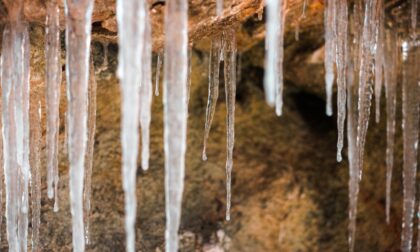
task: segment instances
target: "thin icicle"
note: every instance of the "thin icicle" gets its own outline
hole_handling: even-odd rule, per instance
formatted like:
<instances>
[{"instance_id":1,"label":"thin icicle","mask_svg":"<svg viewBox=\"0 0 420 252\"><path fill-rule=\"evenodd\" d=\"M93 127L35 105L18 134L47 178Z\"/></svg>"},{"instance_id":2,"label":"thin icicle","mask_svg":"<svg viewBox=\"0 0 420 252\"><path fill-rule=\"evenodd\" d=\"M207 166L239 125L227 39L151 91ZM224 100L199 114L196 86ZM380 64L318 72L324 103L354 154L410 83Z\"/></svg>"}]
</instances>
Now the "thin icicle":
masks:
<instances>
[{"instance_id":1,"label":"thin icicle","mask_svg":"<svg viewBox=\"0 0 420 252\"><path fill-rule=\"evenodd\" d=\"M230 221L231 195L231 176L233 165L234 134L235 105L236 95L236 51L237 53L236 44L236 37L235 30L231 28L224 32L225 45L224 50L224 68L225 86L225 90L227 113L226 117L227 131L227 150L226 173L226 179L227 197L226 201L227 205L226 210L226 220Z\"/></svg>"},{"instance_id":2,"label":"thin icicle","mask_svg":"<svg viewBox=\"0 0 420 252\"><path fill-rule=\"evenodd\" d=\"M358 107L357 129L355 157L352 158L357 161L355 171L359 172L357 184L361 180L363 167L363 162L364 148L370 113L373 84L373 62L377 40L377 32L379 21L379 13L382 7L382 0L373 0L365 3L365 12L361 42L362 42L359 49L360 70L359 68ZM355 197L354 204L350 206L351 208L349 212L355 214L353 215L349 226L349 239L350 251L354 251L356 228L357 199L357 196L352 196ZM357 188L356 195L358 192Z\"/></svg>"},{"instance_id":3,"label":"thin icicle","mask_svg":"<svg viewBox=\"0 0 420 252\"><path fill-rule=\"evenodd\" d=\"M220 60L222 47L221 36L215 36L212 40L210 55L209 60L209 76L208 99L207 104L205 126L204 135L202 156L202 160L207 160L206 149L211 126L215 111L219 93L219 82Z\"/></svg>"},{"instance_id":4,"label":"thin icicle","mask_svg":"<svg viewBox=\"0 0 420 252\"><path fill-rule=\"evenodd\" d=\"M93 8L93 0L65 0L66 27L66 75L67 79L68 119L69 133L68 146L70 169L70 195L72 219L72 235L73 251L80 252L85 250L83 206L84 170L86 150L87 136L88 91L89 75L89 60L91 29L91 19Z\"/></svg>"},{"instance_id":5,"label":"thin icicle","mask_svg":"<svg viewBox=\"0 0 420 252\"><path fill-rule=\"evenodd\" d=\"M362 42L360 50L360 67L359 71L358 106L359 113L358 114L357 143L358 160L360 168L360 179L361 179L363 167L363 162L364 148L368 126L373 88L373 66L374 56L376 52L377 34L380 12L382 8L382 0L374 0L372 1L368 1L365 5L365 13L362 37Z\"/></svg>"},{"instance_id":6,"label":"thin icicle","mask_svg":"<svg viewBox=\"0 0 420 252\"><path fill-rule=\"evenodd\" d=\"M160 73L162 66L162 53L159 52L157 55L156 73L155 80L155 96L159 96L159 91L160 77Z\"/></svg>"},{"instance_id":7,"label":"thin icicle","mask_svg":"<svg viewBox=\"0 0 420 252\"><path fill-rule=\"evenodd\" d=\"M85 238L86 244L90 244L90 236L89 232L90 224L91 200L91 191L93 160L95 138L96 126L96 98L97 84L95 76L95 71L92 58L90 62L89 88L88 89L88 130L87 147L86 154L85 171L84 190L83 194L84 202L84 214L85 234Z\"/></svg>"},{"instance_id":8,"label":"thin icicle","mask_svg":"<svg viewBox=\"0 0 420 252\"><path fill-rule=\"evenodd\" d=\"M0 133L0 242L2 238L1 234L2 230L1 228L3 221L4 209L3 205L4 203L3 199L4 189L4 172L3 168L4 164L3 147L3 135L4 134ZM0 131L3 127L3 125L2 118L0 115ZM0 101L0 111L2 115L3 113L2 104ZM0 61L0 67L1 65L1 59ZM0 76L1 74L1 69L0 71ZM1 80L1 75L0 77L0 82Z\"/></svg>"},{"instance_id":9,"label":"thin icicle","mask_svg":"<svg viewBox=\"0 0 420 252\"><path fill-rule=\"evenodd\" d=\"M410 252L412 247L413 227L413 220L415 204L416 188L417 154L419 126L418 89L418 77L417 73L418 69L418 63L419 52L418 48L409 46L406 41L403 47L403 54L408 54L403 63L403 93L402 97L403 103L403 122L402 126L403 130L404 153L403 158L403 193L404 197L403 202L403 216L402 223L401 246L401 250L404 252Z\"/></svg>"},{"instance_id":10,"label":"thin icicle","mask_svg":"<svg viewBox=\"0 0 420 252\"><path fill-rule=\"evenodd\" d=\"M386 160L387 171L386 174L386 221L389 225L390 219L391 191L392 172L394 163L394 149L395 127L396 103L396 88L398 75L397 71L398 48L396 33L394 30L387 30L386 35L386 41L385 62L384 62L387 67L387 71L384 71L385 82L386 102L387 126L387 137Z\"/></svg>"},{"instance_id":11,"label":"thin icicle","mask_svg":"<svg viewBox=\"0 0 420 252\"><path fill-rule=\"evenodd\" d=\"M380 117L380 102L382 87L384 68L384 57L385 51L384 53L385 47L384 43L385 37L385 19L384 14L385 16L384 8L382 8L379 13L380 14L379 19L378 34L378 38L376 51L375 58L375 84L374 88L375 94L375 104L376 114L375 119L376 123L379 123Z\"/></svg>"},{"instance_id":12,"label":"thin icicle","mask_svg":"<svg viewBox=\"0 0 420 252\"><path fill-rule=\"evenodd\" d=\"M192 55L193 51L192 46L194 45L190 44L188 48L188 68L187 85L187 110L188 108L189 100L190 100L191 82L191 77L192 61Z\"/></svg>"},{"instance_id":13,"label":"thin icicle","mask_svg":"<svg viewBox=\"0 0 420 252\"><path fill-rule=\"evenodd\" d=\"M47 186L48 196L50 199L57 194L58 184L58 146L59 124L59 110L61 87L61 65L60 60L61 56L60 51L61 46L60 42L59 11L59 7L56 1L49 1L47 4L46 31L46 35L45 39L46 43L45 47L46 65L46 99L47 121ZM56 201L58 199L56 195Z\"/></svg>"},{"instance_id":14,"label":"thin icicle","mask_svg":"<svg viewBox=\"0 0 420 252\"><path fill-rule=\"evenodd\" d=\"M39 235L40 221L41 199L41 145L40 147L42 135L41 126L41 102L39 101L35 109L31 115L31 149L30 158L32 173L31 187L32 207L32 251L34 252L39 250Z\"/></svg>"},{"instance_id":15,"label":"thin icicle","mask_svg":"<svg viewBox=\"0 0 420 252\"><path fill-rule=\"evenodd\" d=\"M167 252L174 252L178 251L178 231L180 223L182 196L184 184L185 161L186 141L187 119L187 98L188 52L188 0L174 0L166 2L165 21L165 25L164 92L164 139L165 161L165 186L166 218L166 230L165 235Z\"/></svg>"},{"instance_id":16,"label":"thin icicle","mask_svg":"<svg viewBox=\"0 0 420 252\"><path fill-rule=\"evenodd\" d=\"M225 1L221 0L216 0L216 15L220 17L221 15L222 17L223 11L223 2Z\"/></svg>"},{"instance_id":17,"label":"thin icicle","mask_svg":"<svg viewBox=\"0 0 420 252\"><path fill-rule=\"evenodd\" d=\"M327 1L324 13L325 40L325 70L326 92L326 96L327 100L326 107L326 113L329 117L333 114L332 105L333 87L334 79L335 79L334 72L334 62L336 54L336 45L335 41L336 35L336 1Z\"/></svg>"},{"instance_id":18,"label":"thin icicle","mask_svg":"<svg viewBox=\"0 0 420 252\"><path fill-rule=\"evenodd\" d=\"M287 0L267 0L267 16L266 53L265 66L266 70L264 78L264 85L266 101L271 106L276 106L276 115L281 116L282 112L283 98L282 99L283 87L283 67L284 47L283 49L284 42L285 20L287 4Z\"/></svg>"},{"instance_id":19,"label":"thin icicle","mask_svg":"<svg viewBox=\"0 0 420 252\"><path fill-rule=\"evenodd\" d=\"M149 166L150 125L151 119L152 92L151 66L152 62L152 50L151 27L148 14L146 11L145 28L142 61L142 81L140 89L140 125L141 129L142 149L141 157L142 167L143 170L148 170Z\"/></svg>"},{"instance_id":20,"label":"thin icicle","mask_svg":"<svg viewBox=\"0 0 420 252\"><path fill-rule=\"evenodd\" d=\"M356 71L355 64L352 64L349 70L347 90L347 131L348 151L349 173L349 235L350 251L354 251L354 244L353 240L355 235L356 229L357 207L358 196L359 190L359 173L358 158L356 150L357 117L357 87L356 82L354 79ZM354 60L353 63L357 63Z\"/></svg>"},{"instance_id":21,"label":"thin icicle","mask_svg":"<svg viewBox=\"0 0 420 252\"><path fill-rule=\"evenodd\" d=\"M344 133L344 126L346 114L346 88L347 84L346 80L347 76L348 52L348 5L347 1L339 0L335 6L337 8L336 27L336 38L334 39L336 51L337 80L337 126L338 130L337 153L337 161L341 163L342 157L341 152L343 147Z\"/></svg>"},{"instance_id":22,"label":"thin icicle","mask_svg":"<svg viewBox=\"0 0 420 252\"><path fill-rule=\"evenodd\" d=\"M412 0L411 3L411 35L414 40L417 38L417 33L416 29L417 27L417 23L418 5L418 0Z\"/></svg>"},{"instance_id":23,"label":"thin icicle","mask_svg":"<svg viewBox=\"0 0 420 252\"><path fill-rule=\"evenodd\" d=\"M117 0L117 17L119 32L118 38L120 47L118 56L119 62L117 73L120 80L122 103L122 124L121 128L122 150L123 155L122 167L123 185L125 196L125 219L126 241L126 251L131 252L135 252L135 232L136 210L137 203L136 194L136 177L137 167L139 118L140 110L140 102L139 98L140 92L140 87L142 79L141 62L143 55L144 38L146 11L146 5L144 0Z\"/></svg>"}]
</instances>

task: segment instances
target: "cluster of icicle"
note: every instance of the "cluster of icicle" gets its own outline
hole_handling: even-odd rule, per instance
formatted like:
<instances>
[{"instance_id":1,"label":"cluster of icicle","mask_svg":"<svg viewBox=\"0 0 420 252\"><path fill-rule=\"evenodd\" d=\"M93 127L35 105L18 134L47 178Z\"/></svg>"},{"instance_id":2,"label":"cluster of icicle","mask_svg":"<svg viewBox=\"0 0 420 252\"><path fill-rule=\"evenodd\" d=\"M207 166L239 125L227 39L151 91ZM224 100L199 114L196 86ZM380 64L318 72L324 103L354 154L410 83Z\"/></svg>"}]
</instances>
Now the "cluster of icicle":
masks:
<instances>
[{"instance_id":1,"label":"cluster of icicle","mask_svg":"<svg viewBox=\"0 0 420 252\"><path fill-rule=\"evenodd\" d=\"M402 65L402 100L404 155L403 175L404 185L403 216L402 223L401 250L405 252L412 250L413 228L413 220L415 209L417 154L419 123L419 77L418 73L420 50L416 37L417 15L417 1L411 1L410 8L411 26L405 28L410 31L410 36L406 38L399 37L396 26L385 27L385 7L384 0L355 1L351 4L345 0L327 0L325 6L324 18L325 22L325 76L327 100L326 115L333 115L332 103L333 83L337 82L337 124L338 130L337 153L337 162L342 161L345 118L347 113L347 130L349 173L349 249L354 252L356 228L357 202L360 182L362 178L364 150L373 94L375 95L376 115L376 123L380 118L380 99L383 82L385 87L387 121L386 176L386 222L390 221L391 185L393 165L396 107L396 88L399 72L399 65ZM267 54L266 58L265 91L268 104L276 106L276 113L281 115L283 80L283 38L286 0L267 0L267 31L266 42ZM420 234L416 243L420 246Z\"/></svg>"},{"instance_id":2,"label":"cluster of icicle","mask_svg":"<svg viewBox=\"0 0 420 252\"><path fill-rule=\"evenodd\" d=\"M5 181L7 236L10 251L28 251L28 227L31 226L31 251L39 251L39 239L41 196L41 158L42 126L41 100L38 94L31 95L30 86L30 43L27 23L23 14L23 0L4 1L8 12L8 19L3 32L1 59L2 118L1 161L3 165L0 174L0 179ZM96 83L92 74L89 80L89 73L94 67L89 64L91 15L93 7L93 0L66 0L65 4L66 24L66 68L68 107L67 115L68 147L70 166L70 192L73 227L73 245L75 251L84 251L85 243L88 239L88 218L90 210L90 184L95 126L96 106ZM54 211L58 211L58 190L59 174L58 170L59 134L59 108L62 77L60 43L59 5L56 0L46 1L45 55L46 59L45 79L46 87L45 91L46 117L47 194L49 198L55 198ZM29 213L32 218L29 226Z\"/></svg>"},{"instance_id":3,"label":"cluster of icicle","mask_svg":"<svg viewBox=\"0 0 420 252\"><path fill-rule=\"evenodd\" d=\"M355 1L351 4L345 0L326 0L325 15L325 75L327 99L326 114L332 115L333 83L337 82L337 125L338 129L337 160L341 162L346 114L349 169L349 235L350 251L354 250L356 227L357 201L360 181L362 177L364 149L373 95L375 93L376 121L379 121L382 84L385 84L387 122L386 177L386 219L389 223L391 182L392 178L396 109L396 87L399 70L398 66L402 64L404 151L404 193L402 243L402 251L411 251L415 205L419 109L417 68L420 51L416 42L417 4L414 0L411 6L410 38L399 38L395 27L385 27L385 8L383 0ZM28 25L23 16L23 0L7 0L8 20L3 32L1 60L2 107L2 162L6 188L7 237L10 251L27 251L29 209L32 209L32 251L38 250L41 190L40 186L41 101L30 102L30 70L29 63L30 49ZM66 30L66 73L68 108L66 114L66 135L70 169L70 193L74 251L84 251L89 239L89 218L96 107L96 85L92 62L89 58L93 0L65 0ZM151 120L152 88L152 34L147 0L117 0L117 19L119 31L119 64L117 74L120 80L122 100L122 172L125 197L125 222L127 251L135 252L136 188L136 176L139 136L137 129L141 128L141 164L144 171L149 168L149 129ZM191 63L191 46L188 41L188 0L172 0L166 2L165 21L165 52L158 55L154 94L159 95L160 68L164 61L164 75L163 81L166 221L166 252L178 251L178 231L180 224L185 165L186 140ZM206 148L219 94L219 71L223 60L227 111L226 220L230 220L231 176L233 164L235 99L237 74L236 65L237 53L234 27L228 27L212 38L209 69L209 83L202 159L207 160ZM59 7L56 0L47 1L46 36L46 64L47 196L55 200L54 211L58 211L58 158L59 108L61 80ZM267 0L266 71L264 81L266 99L269 105L274 106L277 115L282 115L284 37L287 5L287 0ZM216 15L223 16L223 0L217 0Z\"/></svg>"}]
</instances>

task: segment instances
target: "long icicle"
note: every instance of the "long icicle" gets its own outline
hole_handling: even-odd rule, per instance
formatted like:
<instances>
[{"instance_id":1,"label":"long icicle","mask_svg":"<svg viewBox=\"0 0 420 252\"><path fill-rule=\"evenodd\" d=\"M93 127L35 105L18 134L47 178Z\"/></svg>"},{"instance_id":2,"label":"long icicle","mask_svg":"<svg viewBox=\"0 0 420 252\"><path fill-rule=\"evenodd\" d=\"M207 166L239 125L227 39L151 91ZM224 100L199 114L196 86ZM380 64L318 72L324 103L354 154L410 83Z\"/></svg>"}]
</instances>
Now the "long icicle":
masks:
<instances>
[{"instance_id":1,"label":"long icicle","mask_svg":"<svg viewBox=\"0 0 420 252\"><path fill-rule=\"evenodd\" d=\"M66 69L68 109L67 107L68 125L69 127L68 132L69 138L68 143L68 147L70 167L70 195L72 219L72 235L73 251L80 252L85 250L83 206L84 171L87 137L88 90L89 76L89 59L91 31L91 19L93 8L93 0L65 0L66 27Z\"/></svg>"},{"instance_id":2,"label":"long icicle","mask_svg":"<svg viewBox=\"0 0 420 252\"><path fill-rule=\"evenodd\" d=\"M403 114L403 145L404 149L403 162L403 196L404 194L403 205L402 232L401 237L401 250L404 252L410 252L412 247L413 227L413 219L415 207L416 185L417 158L418 136L419 131L418 84L418 77L417 73L418 69L418 63L419 52L418 48L410 45L406 42L404 42L403 49L403 56L406 60L403 60L403 92L402 96Z\"/></svg>"},{"instance_id":3,"label":"long icicle","mask_svg":"<svg viewBox=\"0 0 420 252\"><path fill-rule=\"evenodd\" d=\"M181 206L184 183L186 140L187 118L187 91L188 51L188 0L174 0L167 2L165 14L165 30L164 83L164 139L165 161L165 176L166 230L165 235L167 252L174 252L178 251L178 232L181 216Z\"/></svg>"},{"instance_id":4,"label":"long icicle","mask_svg":"<svg viewBox=\"0 0 420 252\"><path fill-rule=\"evenodd\" d=\"M283 65L284 49L283 47L284 43L285 21L287 5L287 0L267 0L267 20L266 51L265 66L266 70L264 78L264 85L266 101L271 106L276 106L276 113L279 117L282 113L283 100L282 96L283 92Z\"/></svg>"},{"instance_id":5,"label":"long icicle","mask_svg":"<svg viewBox=\"0 0 420 252\"><path fill-rule=\"evenodd\" d=\"M157 54L156 72L155 79L155 90L154 92L155 96L159 96L159 91L160 77L160 73L162 65L162 58L163 56L161 52L160 52L158 53Z\"/></svg>"},{"instance_id":6,"label":"long icicle","mask_svg":"<svg viewBox=\"0 0 420 252\"><path fill-rule=\"evenodd\" d=\"M140 89L140 124L141 130L142 150L141 154L142 170L148 170L149 166L150 146L150 127L151 119L152 93L152 78L151 74L152 54L151 27L147 11L146 13L145 28L142 59L142 81Z\"/></svg>"},{"instance_id":7,"label":"long icicle","mask_svg":"<svg viewBox=\"0 0 420 252\"><path fill-rule=\"evenodd\" d=\"M377 47L375 57L375 83L374 87L375 95L375 119L376 123L379 123L380 117L380 101L382 89L383 76L384 72L384 64L385 44L384 46L385 40L385 18L384 7L380 11L378 31L378 36Z\"/></svg>"},{"instance_id":8,"label":"long icicle","mask_svg":"<svg viewBox=\"0 0 420 252\"><path fill-rule=\"evenodd\" d=\"M344 126L346 114L346 87L347 85L346 80L347 76L348 52L348 5L347 0L339 0L335 3L336 9L337 7L336 28L337 33L334 42L335 40L336 55L337 77L337 126L338 130L337 153L337 161L341 163L342 157L341 152L343 147L344 135Z\"/></svg>"},{"instance_id":9,"label":"long icicle","mask_svg":"<svg viewBox=\"0 0 420 252\"><path fill-rule=\"evenodd\" d=\"M207 160L206 147L207 149L207 143L215 111L219 93L219 79L220 61L222 46L221 40L221 36L215 36L212 40L210 55L209 60L209 77L208 98L206 111L206 115L204 135L202 156L202 160Z\"/></svg>"},{"instance_id":10,"label":"long icicle","mask_svg":"<svg viewBox=\"0 0 420 252\"><path fill-rule=\"evenodd\" d=\"M95 74L95 70L92 58L90 62L89 88L88 89L88 134L87 143L86 158L85 167L84 190L83 194L84 202L84 210L85 238L86 244L90 244L90 223L91 201L91 191L93 162L94 146L95 142L96 122L96 100L97 84Z\"/></svg>"},{"instance_id":11,"label":"long icicle","mask_svg":"<svg viewBox=\"0 0 420 252\"><path fill-rule=\"evenodd\" d=\"M32 174L31 186L32 208L32 251L35 252L39 250L39 237L40 221L41 199L41 140L42 136L41 125L41 102L39 101L36 105L35 109L31 115L31 149L30 158Z\"/></svg>"},{"instance_id":12,"label":"long icicle","mask_svg":"<svg viewBox=\"0 0 420 252\"><path fill-rule=\"evenodd\" d=\"M2 97L2 124L3 144L3 153L4 161L3 165L5 178L6 200L6 205L5 214L7 223L7 238L10 252L19 251L19 245L17 233L18 224L17 217L18 212L19 212L17 200L19 196L18 185L18 175L16 153L16 131L14 126L15 120L13 110L15 105L13 88L14 80L14 74L13 67L15 59L13 53L14 37L10 25L6 25L3 32L2 44L1 65Z\"/></svg>"},{"instance_id":13,"label":"long icicle","mask_svg":"<svg viewBox=\"0 0 420 252\"><path fill-rule=\"evenodd\" d=\"M357 158L355 157L357 161L355 170L359 172L357 184L361 180L363 167L363 162L364 148L370 113L372 94L373 69L372 68L375 51L375 46L377 42L377 29L379 21L379 13L382 7L382 0L373 0L365 3L365 12L361 42L362 42L359 49L360 70L359 68L358 106L357 130L356 139L356 154ZM355 216L351 216L349 227L349 241L350 251L354 251L356 228L357 196L355 196L355 200L350 211Z\"/></svg>"},{"instance_id":14,"label":"long icicle","mask_svg":"<svg viewBox=\"0 0 420 252\"><path fill-rule=\"evenodd\" d=\"M226 201L227 205L226 210L226 220L230 221L231 195L231 176L233 165L234 134L235 105L236 95L236 51L237 53L236 44L236 36L235 31L232 27L224 32L224 39L225 43L224 50L224 68L225 86L226 106L227 116L226 114L227 134L227 149L226 172L226 179L227 197Z\"/></svg>"},{"instance_id":15,"label":"long icicle","mask_svg":"<svg viewBox=\"0 0 420 252\"><path fill-rule=\"evenodd\" d=\"M398 75L397 71L398 48L396 33L394 30L386 30L386 40L385 61L385 65L388 66L387 71L384 71L385 81L386 104L387 124L387 136L386 159L386 164L387 168L386 175L386 221L389 225L390 219L391 191L392 172L394 163L394 144L395 132L396 100L396 88Z\"/></svg>"},{"instance_id":16,"label":"long icicle","mask_svg":"<svg viewBox=\"0 0 420 252\"><path fill-rule=\"evenodd\" d=\"M6 1L5 4L8 11L9 22L4 29L3 34L3 41L1 62L2 98L3 139L4 167L6 190L6 204L7 236L9 247L9 251L27 251L28 217L28 183L30 178L29 161L29 48L29 43L28 26L23 20L23 1Z\"/></svg>"},{"instance_id":17,"label":"long icicle","mask_svg":"<svg viewBox=\"0 0 420 252\"><path fill-rule=\"evenodd\" d=\"M327 102L326 105L326 113L329 117L333 114L332 105L333 87L334 79L335 79L334 72L334 61L336 54L336 45L335 41L336 37L336 7L337 1L333 0L326 2L326 6L324 12L325 41L325 71L326 93Z\"/></svg>"},{"instance_id":18,"label":"long icicle","mask_svg":"<svg viewBox=\"0 0 420 252\"><path fill-rule=\"evenodd\" d=\"M140 104L139 96L142 77L141 64L144 42L144 36L146 12L146 5L144 0L117 0L117 18L119 30L119 34L118 38L120 47L118 56L119 62L117 74L120 80L121 93L122 99L122 121L121 127L122 153L122 167L123 185L125 196L125 219L126 241L126 252L135 252L135 232L136 210L137 203L136 194L136 176L137 168L139 116L140 112L139 108Z\"/></svg>"},{"instance_id":19,"label":"long icicle","mask_svg":"<svg viewBox=\"0 0 420 252\"><path fill-rule=\"evenodd\" d=\"M47 125L46 129L47 133L47 185L48 197L51 198L55 195L55 200L56 198L54 209L58 209L58 199L57 195L58 183L58 146L59 124L59 110L61 87L61 65L60 60L61 56L60 51L61 46L60 41L59 12L60 11L56 0L47 2L46 32L45 39L46 43L45 47L46 65L46 99L47 121Z\"/></svg>"}]
</instances>

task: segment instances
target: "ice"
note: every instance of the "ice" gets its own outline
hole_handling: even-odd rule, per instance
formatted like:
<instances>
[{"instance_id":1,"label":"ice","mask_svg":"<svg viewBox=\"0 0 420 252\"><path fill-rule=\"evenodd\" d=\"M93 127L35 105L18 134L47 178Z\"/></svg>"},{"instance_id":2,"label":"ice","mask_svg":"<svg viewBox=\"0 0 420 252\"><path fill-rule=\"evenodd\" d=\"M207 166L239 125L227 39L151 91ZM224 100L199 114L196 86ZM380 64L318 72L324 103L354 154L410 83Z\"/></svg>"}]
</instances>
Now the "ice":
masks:
<instances>
[{"instance_id":1,"label":"ice","mask_svg":"<svg viewBox=\"0 0 420 252\"><path fill-rule=\"evenodd\" d=\"M207 161L207 156L206 152L207 144L212 122L214 115L218 98L219 92L219 82L220 60L222 47L221 36L217 35L217 36L213 37L212 41L210 54L209 61L209 76L208 99L207 104L205 125L203 145L202 159Z\"/></svg>"},{"instance_id":2,"label":"ice","mask_svg":"<svg viewBox=\"0 0 420 252\"><path fill-rule=\"evenodd\" d=\"M160 77L160 73L162 66L162 58L163 56L161 52L157 54L156 74L155 79L155 96L159 96L159 91Z\"/></svg>"},{"instance_id":3,"label":"ice","mask_svg":"<svg viewBox=\"0 0 420 252\"><path fill-rule=\"evenodd\" d=\"M403 130L403 146L404 150L403 161L403 196L404 194L403 205L402 233L401 236L401 251L406 252L411 251L413 234L413 219L415 207L416 187L417 155L417 150L419 125L418 82L417 75L418 67L417 60L419 56L419 48L409 45L403 48L403 52L408 54L406 59L404 60L402 68L403 74L403 92L402 96L403 114L403 122L402 126Z\"/></svg>"},{"instance_id":4,"label":"ice","mask_svg":"<svg viewBox=\"0 0 420 252\"><path fill-rule=\"evenodd\" d=\"M398 43L396 36L396 32L393 30L387 30L386 33L385 55L384 62L387 67L387 71L384 71L385 85L386 103L387 125L387 137L386 160L387 171L386 172L386 222L390 223L391 191L392 172L394 163L394 149L395 127L396 105L396 88L398 76L398 65L397 67L398 59Z\"/></svg>"},{"instance_id":5,"label":"ice","mask_svg":"<svg viewBox=\"0 0 420 252\"><path fill-rule=\"evenodd\" d=\"M88 129L87 148L86 152L84 190L83 194L84 202L84 213L85 235L85 239L87 245L90 241L89 227L90 228L91 197L92 177L93 159L95 139L96 123L96 98L97 84L95 76L95 71L92 58L90 64L89 86L88 91L88 122L87 120Z\"/></svg>"},{"instance_id":6,"label":"ice","mask_svg":"<svg viewBox=\"0 0 420 252\"><path fill-rule=\"evenodd\" d=\"M61 56L60 51L61 45L60 41L59 12L59 7L56 1L47 2L46 32L45 39L46 43L45 47L46 67L46 99L47 121L47 185L48 197L51 198L55 195L56 203L57 205L58 174L58 152L59 116L59 111L61 87L61 65L60 60Z\"/></svg>"},{"instance_id":7,"label":"ice","mask_svg":"<svg viewBox=\"0 0 420 252\"><path fill-rule=\"evenodd\" d=\"M347 1L337 1L335 7L337 8L336 13L336 38L334 39L336 51L337 80L337 126L338 130L337 153L337 161L341 163L342 157L341 152L343 147L344 133L344 126L346 114L346 90L347 84L346 80L347 76L348 52L348 6Z\"/></svg>"},{"instance_id":8,"label":"ice","mask_svg":"<svg viewBox=\"0 0 420 252\"><path fill-rule=\"evenodd\" d=\"M285 20L287 4L287 0L267 0L267 13L266 36L266 51L264 83L265 95L267 103L271 106L276 106L276 113L279 117L282 113L283 97L282 99L283 87L283 65L284 47L283 49L284 40Z\"/></svg>"},{"instance_id":9,"label":"ice","mask_svg":"<svg viewBox=\"0 0 420 252\"><path fill-rule=\"evenodd\" d=\"M164 89L164 139L165 161L165 191L166 213L165 251L170 252L174 252L178 251L178 230L180 225L182 196L184 184L185 159L186 143L187 117L187 93L188 57L188 0L175 0L166 2L165 21Z\"/></svg>"},{"instance_id":10,"label":"ice","mask_svg":"<svg viewBox=\"0 0 420 252\"><path fill-rule=\"evenodd\" d=\"M41 140L42 136L41 115L41 103L40 101L35 105L37 105L34 110L31 114L31 138L30 143L31 147L30 158L30 163L32 172L31 189L32 218L32 251L39 251L39 236L40 222L41 200Z\"/></svg>"},{"instance_id":11,"label":"ice","mask_svg":"<svg viewBox=\"0 0 420 252\"><path fill-rule=\"evenodd\" d=\"M220 17L221 15L222 17L223 11L223 2L225 1L221 0L216 0L216 15Z\"/></svg>"},{"instance_id":12,"label":"ice","mask_svg":"<svg viewBox=\"0 0 420 252\"><path fill-rule=\"evenodd\" d=\"M360 180L362 175L363 165L364 148L368 126L373 88L373 70L374 56L376 52L377 34L379 22L379 14L382 10L381 0L374 0L365 3L365 13L363 26L362 37L359 59L360 61L358 94L358 115L356 148L357 148L358 161L360 176Z\"/></svg>"},{"instance_id":13,"label":"ice","mask_svg":"<svg viewBox=\"0 0 420 252\"><path fill-rule=\"evenodd\" d=\"M333 114L332 105L333 87L334 79L335 79L334 72L334 63L336 55L336 45L335 41L336 33L336 1L328 1L325 8L324 15L325 39L325 70L326 92L327 101L326 106L326 113L329 117Z\"/></svg>"},{"instance_id":14,"label":"ice","mask_svg":"<svg viewBox=\"0 0 420 252\"><path fill-rule=\"evenodd\" d=\"M122 107L121 137L122 145L122 166L123 186L125 194L125 219L126 241L126 251L131 252L135 252L135 232L136 210L137 203L136 194L136 177L137 167L139 118L140 110L140 87L142 79L141 62L143 57L144 37L145 32L146 6L145 1L131 0L117 0L117 17L119 32L118 38L119 42L119 53L118 58L119 62L117 74L120 80Z\"/></svg>"},{"instance_id":15,"label":"ice","mask_svg":"<svg viewBox=\"0 0 420 252\"><path fill-rule=\"evenodd\" d=\"M2 98L3 144L4 170L6 189L6 204L7 236L9 247L9 251L27 251L28 219L28 183L30 179L29 152L29 48L29 42L28 27L27 23L23 21L23 1L6 1L5 4L8 10L8 22L5 27L3 32L1 62Z\"/></svg>"},{"instance_id":16,"label":"ice","mask_svg":"<svg viewBox=\"0 0 420 252\"><path fill-rule=\"evenodd\" d=\"M93 0L65 0L66 29L66 69L68 106L67 110L68 122L68 148L70 168L70 195L72 219L72 235L73 251L77 252L81 252L85 250L84 224L83 211L84 172L87 138L88 91L89 75L89 63L91 28L91 18L93 7Z\"/></svg>"},{"instance_id":17,"label":"ice","mask_svg":"<svg viewBox=\"0 0 420 252\"><path fill-rule=\"evenodd\" d=\"M375 119L376 123L379 123L380 117L380 99L381 95L383 78L384 68L385 67L384 62L384 49L385 31L384 8L380 12L378 32L378 38L376 51L375 58L375 84L374 88L375 94L375 104L376 114Z\"/></svg>"},{"instance_id":18,"label":"ice","mask_svg":"<svg viewBox=\"0 0 420 252\"><path fill-rule=\"evenodd\" d=\"M227 205L226 210L226 220L230 221L231 195L231 176L233 165L234 134L235 112L236 86L236 54L237 50L236 45L236 32L232 27L224 32L224 66L225 88L227 113L226 117L227 131L227 149L226 172L226 189L227 197L226 201Z\"/></svg>"},{"instance_id":19,"label":"ice","mask_svg":"<svg viewBox=\"0 0 420 252\"><path fill-rule=\"evenodd\" d=\"M148 170L149 166L149 152L151 112L152 98L152 81L151 77L152 51L151 31L151 27L148 16L148 13L146 12L147 16L145 20L145 29L143 46L142 63L142 80L140 90L140 121L142 145L142 153L141 157L142 167L143 170Z\"/></svg>"}]
</instances>

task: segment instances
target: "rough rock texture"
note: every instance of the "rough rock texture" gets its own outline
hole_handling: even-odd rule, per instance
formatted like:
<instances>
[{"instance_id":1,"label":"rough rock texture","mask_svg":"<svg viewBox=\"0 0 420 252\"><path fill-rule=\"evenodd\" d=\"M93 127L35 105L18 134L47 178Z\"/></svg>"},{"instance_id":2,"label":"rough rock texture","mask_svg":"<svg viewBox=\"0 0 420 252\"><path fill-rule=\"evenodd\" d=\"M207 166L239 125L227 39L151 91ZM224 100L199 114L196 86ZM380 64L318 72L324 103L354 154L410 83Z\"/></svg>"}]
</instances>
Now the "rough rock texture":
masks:
<instances>
[{"instance_id":1,"label":"rough rock texture","mask_svg":"<svg viewBox=\"0 0 420 252\"><path fill-rule=\"evenodd\" d=\"M279 118L265 103L262 87L264 50L263 39L264 34L263 21L258 20L258 11L262 10L262 0L239 0L225 1L225 8L233 6L220 20L214 18L214 2L206 0L191 0L190 36L194 44L191 99L189 109L187 163L182 220L180 234L182 251L347 251L347 239L348 169L346 160L339 164L335 162L336 120L325 116L323 56L322 0L313 0L308 8L307 18L300 20L300 40L295 42L295 31L301 12L302 2L297 0L290 1L291 8L288 12L285 57L285 100L284 115ZM91 244L86 247L88 251L125 251L123 192L121 181L120 100L118 81L115 76L117 52L115 21L115 0L96 1L92 49L98 86L98 109L92 184ZM365 166L359 201L358 230L356 238L356 251L398 251L400 242L402 188L401 183L402 148L401 129L397 127L396 161L393 184L393 200L390 225L385 225L385 117L382 116L380 124L371 123L367 141ZM224 222L225 206L225 141L226 136L224 92L222 87L208 145L208 162L201 161L201 152L207 94L208 44L206 37L221 31L224 25L238 25L238 41L241 51L241 68L237 91L236 134L232 188L232 221ZM151 158L149 171L143 172L139 164L138 174L137 249L141 251L163 251L165 223L162 96L154 97L151 131ZM71 219L69 206L68 163L62 147L64 128L63 114L66 108L64 80L62 90L60 141L60 212L52 213L53 202L46 198L45 154L43 160L42 215L40 236L42 251L71 251ZM44 67L43 36L44 0L25 0L25 14L31 22L32 66L31 78L32 104L40 100L44 103ZM160 50L162 42L162 21L163 5L159 0L150 6L153 20L155 50ZM6 251L7 245L3 221L0 251ZM104 45L109 49L108 63L104 63ZM6 10L0 7L0 16L5 17ZM396 125L402 125L399 117Z\"/></svg>"}]
</instances>

